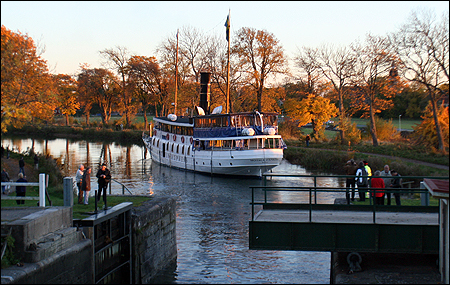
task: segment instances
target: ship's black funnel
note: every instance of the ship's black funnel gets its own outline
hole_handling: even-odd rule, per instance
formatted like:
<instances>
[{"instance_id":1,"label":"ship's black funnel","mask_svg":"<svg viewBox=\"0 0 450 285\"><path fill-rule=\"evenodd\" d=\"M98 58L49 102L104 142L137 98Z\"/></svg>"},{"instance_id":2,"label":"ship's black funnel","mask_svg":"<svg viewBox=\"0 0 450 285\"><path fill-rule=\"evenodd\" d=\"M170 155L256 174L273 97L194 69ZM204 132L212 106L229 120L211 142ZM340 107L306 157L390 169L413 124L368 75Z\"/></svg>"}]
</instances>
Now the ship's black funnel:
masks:
<instances>
[{"instance_id":1,"label":"ship's black funnel","mask_svg":"<svg viewBox=\"0 0 450 285\"><path fill-rule=\"evenodd\" d=\"M200 101L199 106L204 110L205 114L210 114L210 79L211 73L207 72L201 72L200 85Z\"/></svg>"}]
</instances>

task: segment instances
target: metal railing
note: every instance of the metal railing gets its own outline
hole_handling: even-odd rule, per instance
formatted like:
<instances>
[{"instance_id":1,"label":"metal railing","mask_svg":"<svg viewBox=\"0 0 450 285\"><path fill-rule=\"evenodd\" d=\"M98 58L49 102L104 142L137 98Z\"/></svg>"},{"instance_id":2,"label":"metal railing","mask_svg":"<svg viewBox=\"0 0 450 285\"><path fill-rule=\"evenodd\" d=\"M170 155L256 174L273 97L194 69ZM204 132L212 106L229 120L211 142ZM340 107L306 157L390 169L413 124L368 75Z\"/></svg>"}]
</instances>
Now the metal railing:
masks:
<instances>
[{"instance_id":1,"label":"metal railing","mask_svg":"<svg viewBox=\"0 0 450 285\"><path fill-rule=\"evenodd\" d=\"M317 186L317 182L318 178L356 178L356 176L346 175L307 175L264 173L264 186L250 186L252 193L252 222L255 218L255 205L267 206L274 205L278 206L283 205L293 205L305 207L309 209L309 220L311 223L313 208L317 209L321 208L317 201L317 194L321 192L336 193L350 193L352 189L345 187L331 187ZM449 176L443 177L415 176L400 176L403 180L408 179L417 179L420 184L420 188L412 188L413 181L408 181L402 182L403 188L376 188L368 187L364 189L369 195L370 205L335 205L334 207L344 210L356 209L361 209L370 207L373 214L373 222L375 223L377 210L386 210L386 207L395 207L396 210L403 209L407 210L418 206L387 206L375 204L373 195L376 190L383 189L386 194L419 194L421 198L421 209L425 209L425 207L429 207L429 191L424 187L422 182L424 178L449 180ZM309 195L309 203L284 203L269 201L267 193L276 191L293 192L307 192ZM305 177L313 179L313 186L293 186L289 187L281 186L267 186L267 177ZM263 192L263 199L259 201L255 201L255 191L260 190ZM397 178L392 176L376 176L379 178ZM359 191L356 186L353 191Z\"/></svg>"},{"instance_id":2,"label":"metal railing","mask_svg":"<svg viewBox=\"0 0 450 285\"><path fill-rule=\"evenodd\" d=\"M111 177L111 181L109 184L109 193L111 196L111 184L113 183L110 183L113 181L117 183L122 186L122 195L126 194L125 193L125 190L127 190L130 195L134 195L133 194L125 185L118 181L112 178Z\"/></svg>"}]
</instances>

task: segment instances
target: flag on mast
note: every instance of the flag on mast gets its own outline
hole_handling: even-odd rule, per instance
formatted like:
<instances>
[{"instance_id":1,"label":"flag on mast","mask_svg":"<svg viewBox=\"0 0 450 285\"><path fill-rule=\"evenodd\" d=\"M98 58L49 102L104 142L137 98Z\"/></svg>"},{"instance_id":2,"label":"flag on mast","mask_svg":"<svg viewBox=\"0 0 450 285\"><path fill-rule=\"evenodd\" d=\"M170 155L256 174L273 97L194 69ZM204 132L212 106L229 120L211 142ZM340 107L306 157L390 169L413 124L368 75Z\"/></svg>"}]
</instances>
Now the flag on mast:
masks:
<instances>
[{"instance_id":1,"label":"flag on mast","mask_svg":"<svg viewBox=\"0 0 450 285\"><path fill-rule=\"evenodd\" d=\"M229 35L230 25L229 16L228 14L227 19L224 26L226 27L226 40L229 41Z\"/></svg>"}]
</instances>

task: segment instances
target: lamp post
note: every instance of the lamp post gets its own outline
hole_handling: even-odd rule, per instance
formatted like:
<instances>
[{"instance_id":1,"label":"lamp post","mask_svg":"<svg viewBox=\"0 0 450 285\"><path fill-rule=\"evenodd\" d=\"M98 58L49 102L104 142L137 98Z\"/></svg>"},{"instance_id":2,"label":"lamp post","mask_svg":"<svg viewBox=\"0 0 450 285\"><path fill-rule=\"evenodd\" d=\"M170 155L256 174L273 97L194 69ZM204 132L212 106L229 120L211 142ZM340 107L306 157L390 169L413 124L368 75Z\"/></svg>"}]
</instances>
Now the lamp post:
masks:
<instances>
[{"instance_id":1,"label":"lamp post","mask_svg":"<svg viewBox=\"0 0 450 285\"><path fill-rule=\"evenodd\" d=\"M401 116L403 115L399 115L399 131L401 134Z\"/></svg>"}]
</instances>

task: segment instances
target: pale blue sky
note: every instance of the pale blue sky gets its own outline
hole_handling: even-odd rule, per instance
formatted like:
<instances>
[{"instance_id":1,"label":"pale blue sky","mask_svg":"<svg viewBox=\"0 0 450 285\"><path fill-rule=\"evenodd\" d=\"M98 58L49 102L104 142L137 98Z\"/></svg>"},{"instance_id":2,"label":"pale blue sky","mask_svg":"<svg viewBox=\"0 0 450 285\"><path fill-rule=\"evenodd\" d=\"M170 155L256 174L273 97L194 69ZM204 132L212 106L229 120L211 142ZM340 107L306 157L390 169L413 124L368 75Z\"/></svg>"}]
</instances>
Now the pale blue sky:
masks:
<instances>
[{"instance_id":1,"label":"pale blue sky","mask_svg":"<svg viewBox=\"0 0 450 285\"><path fill-rule=\"evenodd\" d=\"M192 1L104 2L81 1L53 2L1 1L1 24L15 32L19 31L30 36L38 43L45 46L45 52L42 56L48 63L49 68L52 73L78 74L80 63L87 63L92 67L100 67L102 60L98 51L117 46L123 46L136 55L156 56L156 47L179 28L190 26L212 35L222 35L225 42L225 29L224 25L229 9L231 22L231 38L240 27L263 29L274 34L284 48L287 55L292 58L302 46L316 47L322 44L347 45L359 38L363 40L367 32L381 36L393 32L402 24L406 22L408 16L413 9L424 8L431 9L438 16L449 9L449 1L325 1L268 1Z\"/></svg>"}]
</instances>

